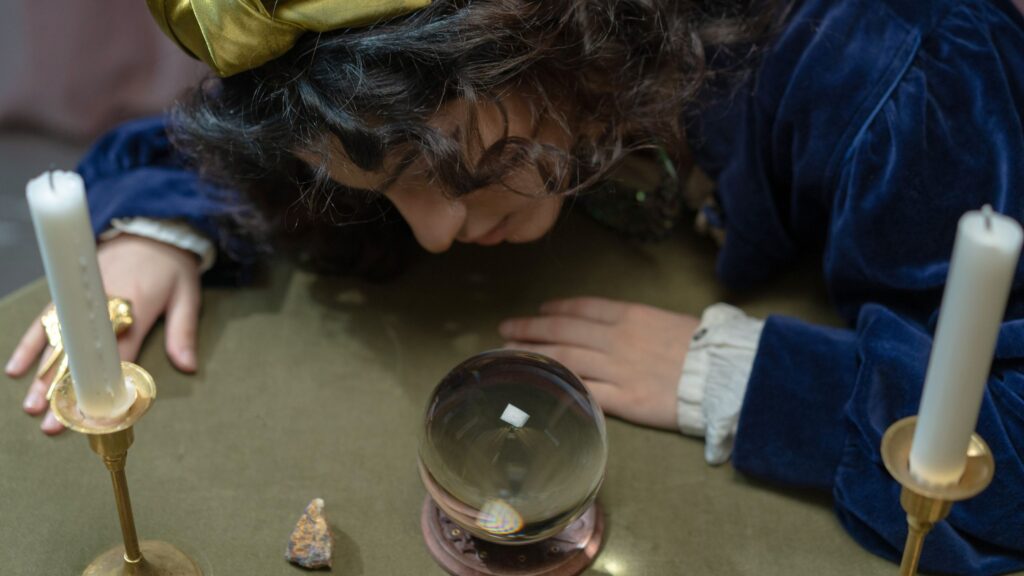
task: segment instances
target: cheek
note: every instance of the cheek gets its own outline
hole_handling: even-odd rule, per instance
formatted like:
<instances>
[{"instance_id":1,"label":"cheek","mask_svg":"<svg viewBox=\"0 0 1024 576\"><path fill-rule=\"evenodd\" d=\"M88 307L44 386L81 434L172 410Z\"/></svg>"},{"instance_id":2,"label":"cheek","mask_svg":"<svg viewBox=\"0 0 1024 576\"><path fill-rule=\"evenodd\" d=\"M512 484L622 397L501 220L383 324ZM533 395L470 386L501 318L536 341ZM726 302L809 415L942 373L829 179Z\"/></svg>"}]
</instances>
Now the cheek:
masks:
<instances>
[{"instance_id":1,"label":"cheek","mask_svg":"<svg viewBox=\"0 0 1024 576\"><path fill-rule=\"evenodd\" d=\"M514 226L507 240L513 242L527 242L535 240L547 233L554 226L560 211L565 196L559 194L553 195L547 192L539 175L535 170L526 170L513 176L512 185L528 193L536 194L536 196L513 195L514 201L518 205L509 210L512 217L510 223Z\"/></svg>"},{"instance_id":2,"label":"cheek","mask_svg":"<svg viewBox=\"0 0 1024 576\"><path fill-rule=\"evenodd\" d=\"M535 200L536 204L529 209L520 213L521 222L511 231L508 237L509 242L518 243L529 242L539 239L552 229L558 218L561 206L564 200L563 196L559 196Z\"/></svg>"}]
</instances>

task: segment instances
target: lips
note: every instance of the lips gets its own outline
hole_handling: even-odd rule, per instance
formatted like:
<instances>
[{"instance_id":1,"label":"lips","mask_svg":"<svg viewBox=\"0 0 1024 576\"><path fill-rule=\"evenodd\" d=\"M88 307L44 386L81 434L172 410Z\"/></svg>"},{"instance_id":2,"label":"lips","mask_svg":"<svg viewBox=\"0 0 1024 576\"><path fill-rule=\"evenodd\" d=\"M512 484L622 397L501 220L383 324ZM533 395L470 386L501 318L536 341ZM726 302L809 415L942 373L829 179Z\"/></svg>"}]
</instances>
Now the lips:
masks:
<instances>
[{"instance_id":1,"label":"lips","mask_svg":"<svg viewBox=\"0 0 1024 576\"><path fill-rule=\"evenodd\" d=\"M509 217L505 216L502 220L489 231L483 235L470 241L474 243L485 246L489 246L498 244L505 240L508 229L508 223Z\"/></svg>"}]
</instances>

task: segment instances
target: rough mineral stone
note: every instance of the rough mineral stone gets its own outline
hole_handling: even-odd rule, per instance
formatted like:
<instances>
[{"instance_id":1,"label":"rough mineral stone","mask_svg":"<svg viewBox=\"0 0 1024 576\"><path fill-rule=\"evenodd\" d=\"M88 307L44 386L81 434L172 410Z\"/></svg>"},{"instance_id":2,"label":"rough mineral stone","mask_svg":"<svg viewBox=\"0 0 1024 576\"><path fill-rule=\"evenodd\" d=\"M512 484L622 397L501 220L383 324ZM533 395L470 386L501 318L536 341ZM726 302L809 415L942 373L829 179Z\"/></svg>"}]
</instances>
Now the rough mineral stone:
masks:
<instances>
[{"instance_id":1,"label":"rough mineral stone","mask_svg":"<svg viewBox=\"0 0 1024 576\"><path fill-rule=\"evenodd\" d=\"M333 535L324 514L324 501L318 497L311 501L298 521L291 535L286 554L288 561L308 569L330 568L332 564L333 540Z\"/></svg>"}]
</instances>

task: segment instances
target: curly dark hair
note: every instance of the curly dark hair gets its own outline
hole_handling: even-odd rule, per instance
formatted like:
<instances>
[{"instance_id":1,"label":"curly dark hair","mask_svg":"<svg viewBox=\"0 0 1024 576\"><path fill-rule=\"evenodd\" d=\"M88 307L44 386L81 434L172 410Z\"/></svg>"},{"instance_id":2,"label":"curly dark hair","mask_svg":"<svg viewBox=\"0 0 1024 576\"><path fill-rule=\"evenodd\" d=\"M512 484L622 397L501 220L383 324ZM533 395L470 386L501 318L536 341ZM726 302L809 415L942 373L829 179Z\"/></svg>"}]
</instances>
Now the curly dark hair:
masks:
<instances>
[{"instance_id":1,"label":"curly dark hair","mask_svg":"<svg viewBox=\"0 0 1024 576\"><path fill-rule=\"evenodd\" d=\"M399 170L418 158L425 159L430 174L447 194L458 196L495 183L517 167L532 165L542 177L547 193L570 193L588 189L629 152L657 146L679 159L684 149L683 114L710 97L710 86L736 85L781 17L777 3L766 0L435 0L428 7L372 26L304 36L287 54L260 67L228 78L207 80L174 108L171 125L175 143L210 180L244 190L271 230L284 231L322 267L358 273L385 273L398 266L409 248L408 229L380 194L356 193L333 183L328 176L326 143L334 136L355 166L368 171L383 170L385 153L397 151L402 159ZM448 134L427 124L434 112L455 99L496 104L508 90L528 94L533 119L553 119L573 138L569 151L509 135L489 147L475 163L466 162L463 141L474 136L476 118L470 109L462 130ZM313 167L296 157L297 151L313 151L325 161Z\"/></svg>"}]
</instances>

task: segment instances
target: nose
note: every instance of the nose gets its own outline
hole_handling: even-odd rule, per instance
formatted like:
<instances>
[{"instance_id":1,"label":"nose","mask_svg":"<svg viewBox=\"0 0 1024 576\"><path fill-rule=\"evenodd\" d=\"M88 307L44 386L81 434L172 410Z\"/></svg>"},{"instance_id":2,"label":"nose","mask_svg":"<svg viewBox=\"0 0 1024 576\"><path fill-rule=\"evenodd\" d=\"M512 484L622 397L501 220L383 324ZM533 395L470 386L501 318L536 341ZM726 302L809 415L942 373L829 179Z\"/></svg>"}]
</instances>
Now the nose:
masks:
<instances>
[{"instance_id":1,"label":"nose","mask_svg":"<svg viewBox=\"0 0 1024 576\"><path fill-rule=\"evenodd\" d=\"M433 253L442 253L449 249L465 223L467 214L466 206L461 199L453 199L436 190L405 190L386 194L409 225L418 243L427 251Z\"/></svg>"}]
</instances>

